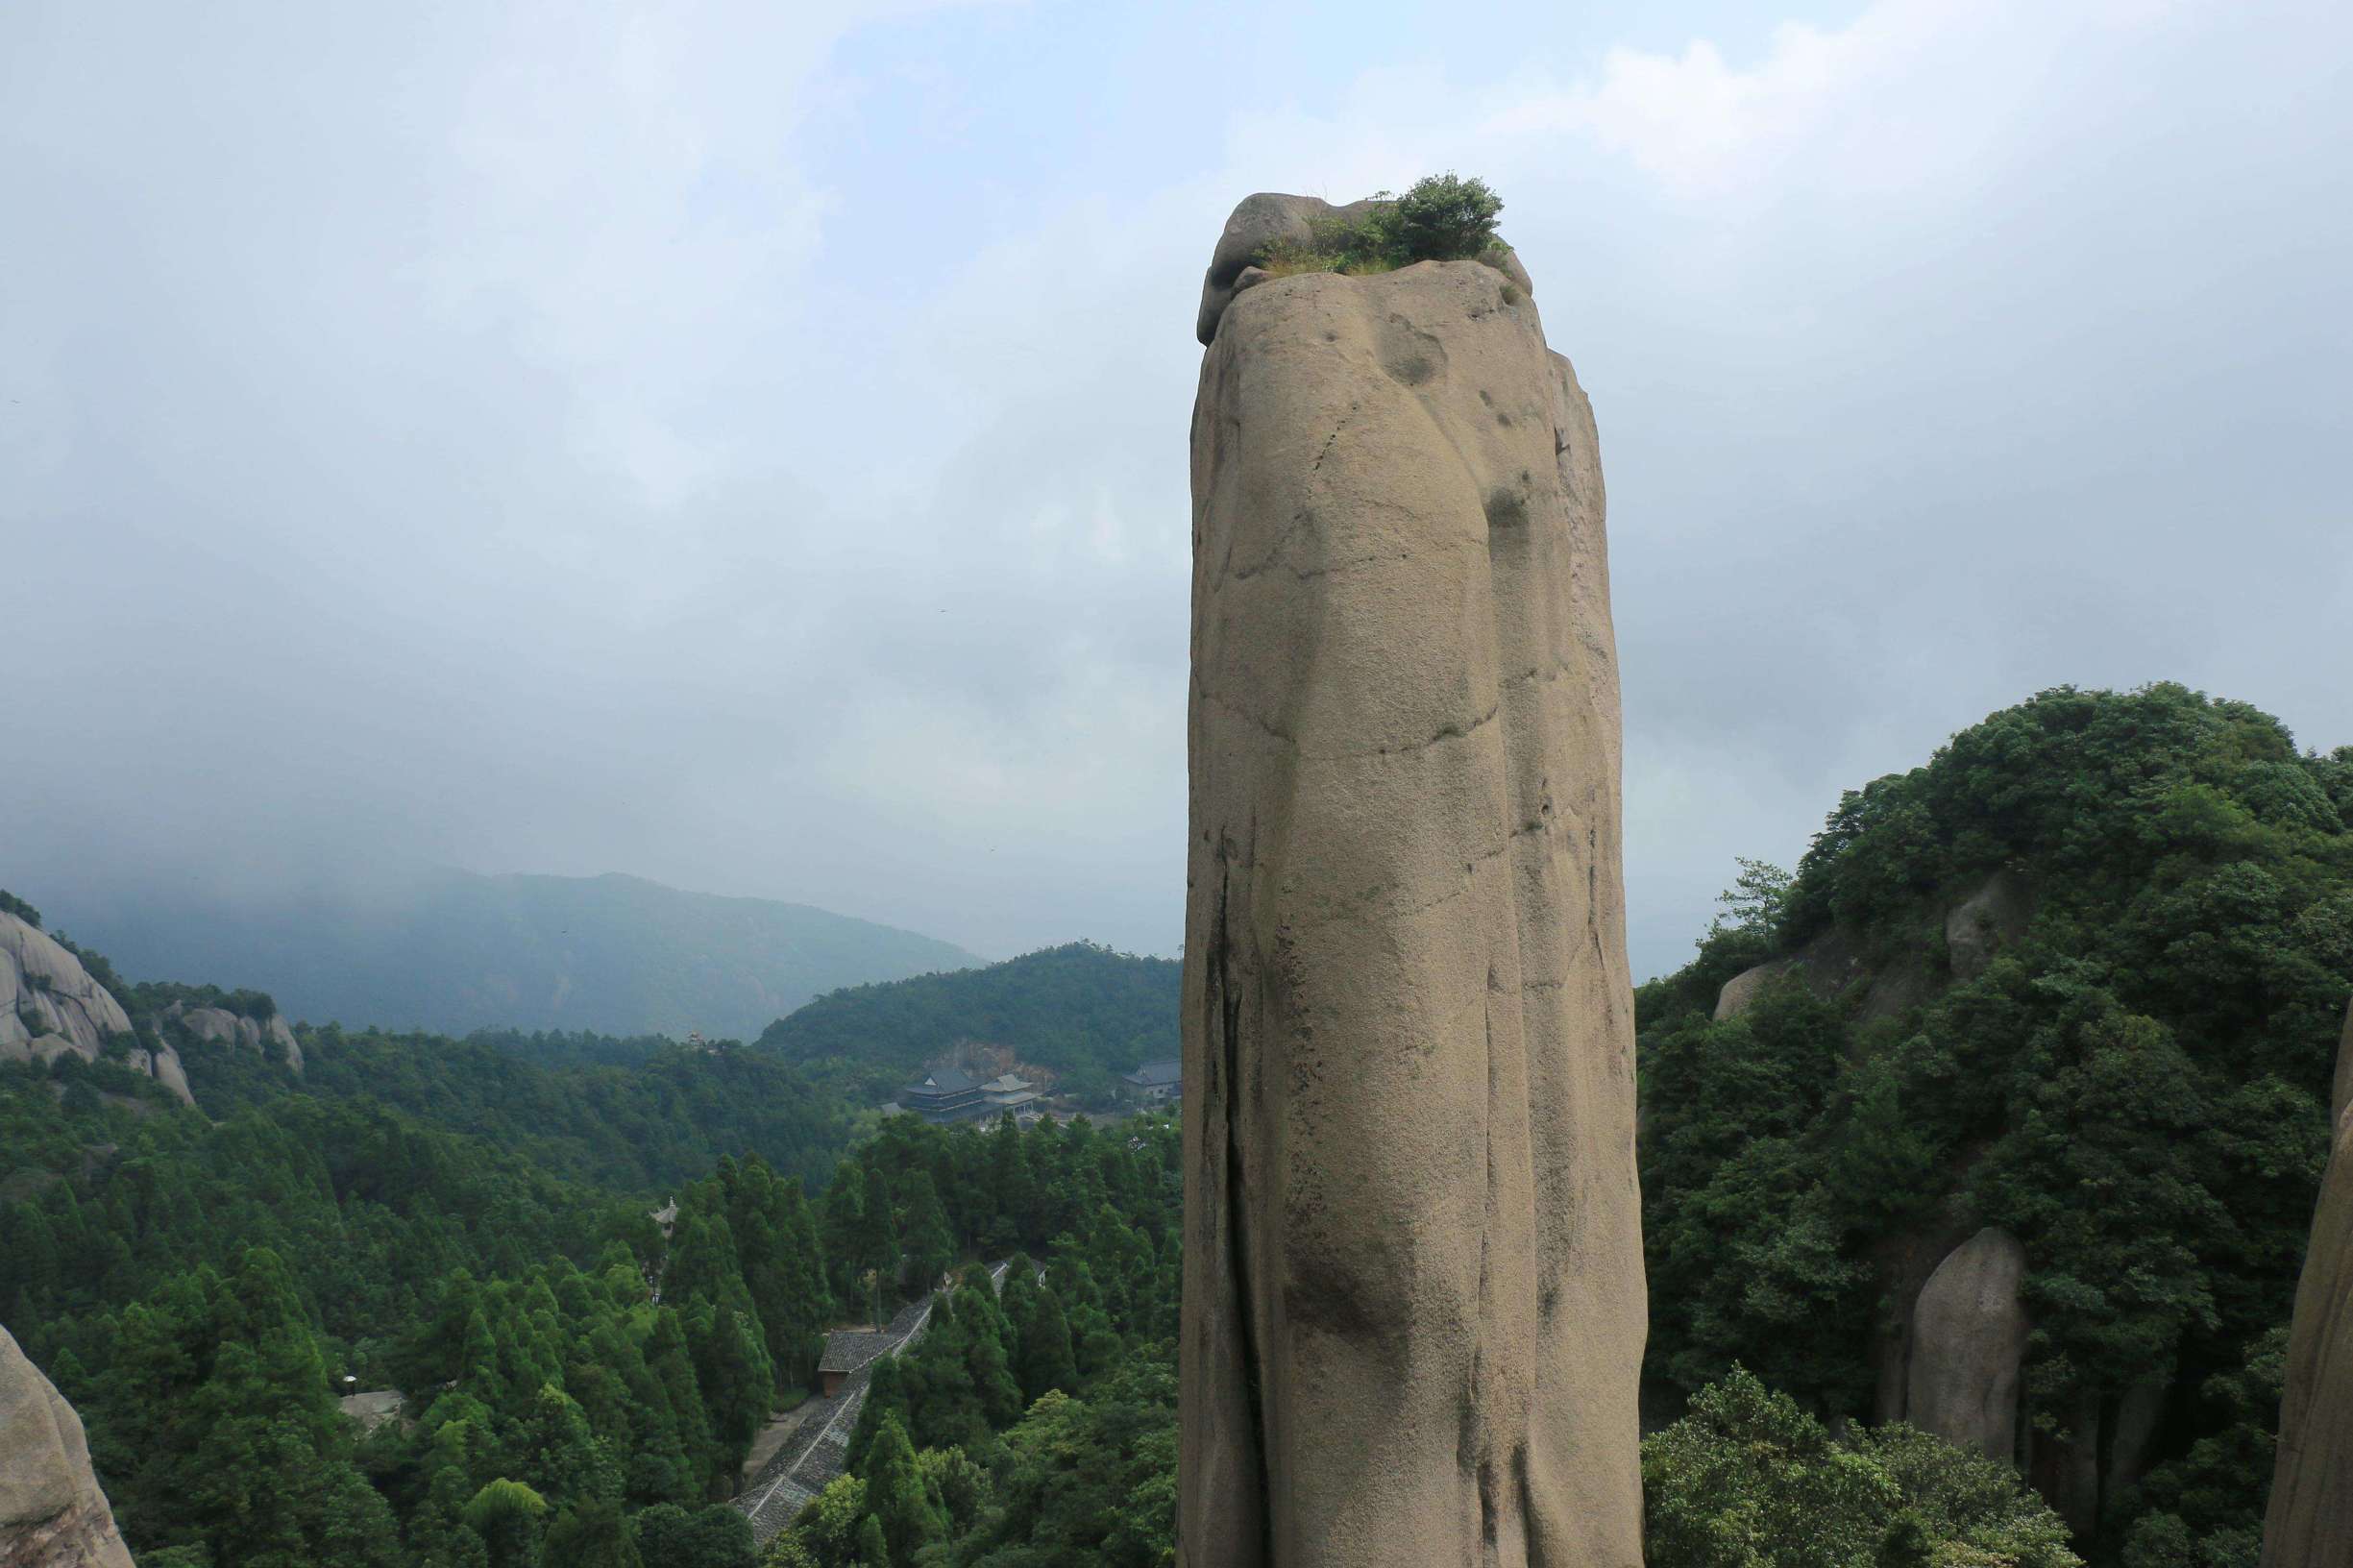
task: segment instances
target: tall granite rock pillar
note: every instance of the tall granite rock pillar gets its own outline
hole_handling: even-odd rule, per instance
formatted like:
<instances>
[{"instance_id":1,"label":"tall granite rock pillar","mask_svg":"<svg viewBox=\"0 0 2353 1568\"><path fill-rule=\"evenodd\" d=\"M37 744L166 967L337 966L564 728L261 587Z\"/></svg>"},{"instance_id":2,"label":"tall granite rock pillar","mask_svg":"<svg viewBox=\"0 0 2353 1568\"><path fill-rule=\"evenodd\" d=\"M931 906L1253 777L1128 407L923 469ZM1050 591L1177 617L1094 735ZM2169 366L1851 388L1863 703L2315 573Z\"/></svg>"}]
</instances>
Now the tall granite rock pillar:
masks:
<instances>
[{"instance_id":1,"label":"tall granite rock pillar","mask_svg":"<svg viewBox=\"0 0 2353 1568\"><path fill-rule=\"evenodd\" d=\"M2275 1468L2265 1531L2263 1568L2341 1568L2353 1561L2353 1004L2349 1004L2332 1096L2334 1144L2321 1189L2294 1307Z\"/></svg>"},{"instance_id":2,"label":"tall granite rock pillar","mask_svg":"<svg viewBox=\"0 0 2353 1568\"><path fill-rule=\"evenodd\" d=\"M1323 206L1301 198L1257 196L1238 208L1204 291L1202 369L1192 429L1193 584L1189 886L1184 1010L1187 1197L1178 1561L1186 1568L1636 1568L1640 1561L1637 1384L1647 1324L1635 1165L1630 990L1623 931L1619 707L1595 422L1567 361L1550 352L1525 280L1476 262L1422 263L1379 276L1307 275L1268 282L1246 270L1253 247Z\"/></svg>"}]
</instances>

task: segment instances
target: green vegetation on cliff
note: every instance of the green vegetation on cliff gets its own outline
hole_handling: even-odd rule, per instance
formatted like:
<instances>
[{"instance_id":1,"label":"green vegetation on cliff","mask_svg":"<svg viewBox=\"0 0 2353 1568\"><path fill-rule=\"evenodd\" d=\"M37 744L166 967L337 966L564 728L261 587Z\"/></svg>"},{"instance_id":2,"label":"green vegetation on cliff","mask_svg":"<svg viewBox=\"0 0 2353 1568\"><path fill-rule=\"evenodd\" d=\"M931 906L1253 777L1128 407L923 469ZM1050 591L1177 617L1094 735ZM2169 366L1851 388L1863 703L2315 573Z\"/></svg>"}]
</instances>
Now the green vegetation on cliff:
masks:
<instances>
[{"instance_id":1,"label":"green vegetation on cliff","mask_svg":"<svg viewBox=\"0 0 2353 1568\"><path fill-rule=\"evenodd\" d=\"M1646 1568L2080 1568L2062 1523L2007 1464L1964 1452L1900 1424L1852 1431L1838 1438L1787 1396L1768 1389L1751 1373L1739 1368L1694 1396L1685 1416L1643 1443Z\"/></svg>"},{"instance_id":2,"label":"green vegetation on cliff","mask_svg":"<svg viewBox=\"0 0 2353 1568\"><path fill-rule=\"evenodd\" d=\"M1693 965L1638 993L1652 1375L1687 1390L1722 1377L1737 1360L1826 1415L1868 1415L1875 1406L1875 1346L1908 1305L1892 1297L1906 1260L1996 1225L2020 1238L2027 1253L2025 1407L2040 1444L2117 1428L2127 1398L2162 1389L2144 1480L2103 1489L2099 1535L2086 1555L2145 1568L2223 1560L2260 1512L2268 1459L2203 1442L2250 1419L2243 1384L2288 1317L2326 1141L2326 1088L2353 967L2353 754L2302 754L2283 725L2253 708L2162 685L2128 694L2056 689L1958 734L1925 766L1846 795L1785 890L1752 867L1743 917L1712 931ZM1776 960L1734 1017L1711 1018L1724 982Z\"/></svg>"},{"instance_id":3,"label":"green vegetation on cliff","mask_svg":"<svg viewBox=\"0 0 2353 1568\"><path fill-rule=\"evenodd\" d=\"M1507 251L1496 232L1503 202L1483 180L1450 173L1422 178L1401 194L1377 192L1360 216L1334 216L1315 222L1310 244L1277 244L1259 258L1259 264L1276 278L1312 272L1379 273L1425 260L1476 259L1493 251Z\"/></svg>"}]
</instances>

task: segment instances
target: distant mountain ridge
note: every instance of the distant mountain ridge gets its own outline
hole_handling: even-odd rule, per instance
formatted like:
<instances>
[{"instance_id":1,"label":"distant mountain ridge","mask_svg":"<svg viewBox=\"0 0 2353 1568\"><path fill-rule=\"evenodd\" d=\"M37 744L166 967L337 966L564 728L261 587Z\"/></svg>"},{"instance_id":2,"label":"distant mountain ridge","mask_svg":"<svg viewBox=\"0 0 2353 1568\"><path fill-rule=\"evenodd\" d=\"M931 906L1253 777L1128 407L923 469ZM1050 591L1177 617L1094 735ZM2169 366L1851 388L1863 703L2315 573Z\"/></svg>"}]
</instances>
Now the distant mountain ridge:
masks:
<instances>
[{"instance_id":1,"label":"distant mountain ridge","mask_svg":"<svg viewBox=\"0 0 2353 1568\"><path fill-rule=\"evenodd\" d=\"M315 892L269 900L166 892L110 897L67 889L44 890L52 924L109 953L122 972L139 979L191 979L230 973L269 992L293 1018L462 1034L478 1029L561 1030L749 1039L775 1017L830 990L979 965L973 954L932 938L799 904L686 892L618 872L593 877L496 875L436 870L363 894Z\"/></svg>"}]
</instances>

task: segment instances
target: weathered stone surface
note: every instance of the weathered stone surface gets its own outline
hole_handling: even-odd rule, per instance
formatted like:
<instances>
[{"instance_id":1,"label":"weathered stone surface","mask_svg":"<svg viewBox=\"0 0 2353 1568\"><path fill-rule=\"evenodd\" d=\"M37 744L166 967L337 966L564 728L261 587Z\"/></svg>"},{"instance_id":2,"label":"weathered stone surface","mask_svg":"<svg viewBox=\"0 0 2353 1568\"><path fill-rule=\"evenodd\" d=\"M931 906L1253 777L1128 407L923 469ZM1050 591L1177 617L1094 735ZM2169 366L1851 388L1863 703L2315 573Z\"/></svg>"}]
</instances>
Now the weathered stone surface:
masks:
<instances>
[{"instance_id":1,"label":"weathered stone surface","mask_svg":"<svg viewBox=\"0 0 2353 1568\"><path fill-rule=\"evenodd\" d=\"M1957 1218L1928 1221L1882 1238L1872 1250L1873 1268L1881 1287L1880 1311L1874 1325L1874 1351L1876 1372L1872 1424L1904 1420L1907 1410L1915 1313L1920 1296L1939 1265L1975 1232Z\"/></svg>"},{"instance_id":2,"label":"weathered stone surface","mask_svg":"<svg viewBox=\"0 0 2353 1568\"><path fill-rule=\"evenodd\" d=\"M1179 1561L1188 1568L1633 1567L1641 1561L1637 1392L1646 1311L1634 1160L1631 1016L1620 865L1620 723L1595 426L1568 364L1549 351L1532 303L1494 269L1461 261L1361 278L1311 274L1263 282L1225 304L1202 370L1193 426L1194 559L1184 1115L1188 1156ZM1229 242L1271 201L1239 208Z\"/></svg>"},{"instance_id":3,"label":"weathered stone surface","mask_svg":"<svg viewBox=\"0 0 2353 1568\"><path fill-rule=\"evenodd\" d=\"M26 1359L5 1328L0 1328L0 1568L131 1568L132 1558L115 1529L108 1503L91 1470L84 1430L78 1416L42 1373Z\"/></svg>"},{"instance_id":4,"label":"weathered stone surface","mask_svg":"<svg viewBox=\"0 0 2353 1568\"><path fill-rule=\"evenodd\" d=\"M1790 955L1762 964L1732 977L1720 991L1713 1017L1719 1022L1744 1013L1777 977L1795 974L1816 996L1828 1001L1859 987L1860 998L1854 1016L1858 1023L1898 1016L1930 999L1946 981L1944 970L1917 953L1907 952L1885 963L1845 930L1833 925Z\"/></svg>"},{"instance_id":5,"label":"weathered stone surface","mask_svg":"<svg viewBox=\"0 0 2353 1568\"><path fill-rule=\"evenodd\" d=\"M1478 259L1503 273L1507 279L1528 295L1532 297L1533 287L1530 276L1514 251L1506 247L1498 247L1486 251Z\"/></svg>"},{"instance_id":6,"label":"weathered stone surface","mask_svg":"<svg viewBox=\"0 0 2353 1568\"><path fill-rule=\"evenodd\" d=\"M2317 1205L2294 1308L2274 1476L2265 1531L2263 1568L2340 1568L2353 1560L2353 1005L2349 1005L2333 1088L2336 1138Z\"/></svg>"},{"instance_id":7,"label":"weathered stone surface","mask_svg":"<svg viewBox=\"0 0 2353 1568\"><path fill-rule=\"evenodd\" d=\"M1220 320L1245 270L1263 258L1270 247L1285 243L1305 246L1312 242L1314 222L1325 219L1355 220L1370 212L1375 205L1369 198L1338 208L1317 197L1258 192L1238 204L1227 221L1207 270L1196 325L1196 337L1205 346L1213 341Z\"/></svg>"},{"instance_id":8,"label":"weathered stone surface","mask_svg":"<svg viewBox=\"0 0 2353 1568\"><path fill-rule=\"evenodd\" d=\"M76 957L47 934L12 914L0 913L0 1046L22 1045L44 1036L61 1036L85 1058L94 1058L109 1038L132 1032L132 1022L115 999L93 980Z\"/></svg>"},{"instance_id":9,"label":"weathered stone surface","mask_svg":"<svg viewBox=\"0 0 2353 1568\"><path fill-rule=\"evenodd\" d=\"M1946 1257L1922 1290L1914 1314L1904 1420L1959 1447L2009 1461L2016 1456L2021 1368L2030 1326L2021 1295L2027 1263L2022 1244L2006 1233L1988 1226Z\"/></svg>"},{"instance_id":10,"label":"weathered stone surface","mask_svg":"<svg viewBox=\"0 0 2353 1568\"><path fill-rule=\"evenodd\" d=\"M1724 1021L1738 1016L1749 1008L1772 981L1788 972L1792 960L1776 960L1754 967L1732 977L1721 988L1713 1015L1714 1021Z\"/></svg>"},{"instance_id":11,"label":"weathered stone surface","mask_svg":"<svg viewBox=\"0 0 2353 1568\"><path fill-rule=\"evenodd\" d=\"M1996 873L1974 893L1949 912L1945 928L1949 964L1955 978L1966 981L1981 975L2000 950L2022 933L2031 918L2033 903L2025 881L2006 869Z\"/></svg>"},{"instance_id":12,"label":"weathered stone surface","mask_svg":"<svg viewBox=\"0 0 2353 1568\"><path fill-rule=\"evenodd\" d=\"M239 1046L276 1060L282 1057L298 1073L304 1068L300 1044L282 1016L274 1015L264 1023L219 1008L188 1008L176 1001L162 1016L179 1021L199 1039Z\"/></svg>"},{"instance_id":13,"label":"weathered stone surface","mask_svg":"<svg viewBox=\"0 0 2353 1568\"><path fill-rule=\"evenodd\" d=\"M76 956L48 935L13 914L0 913L0 1061L49 1062L68 1052L95 1061L110 1039L133 1033L133 1022L115 998L93 979ZM167 1047L153 1057L141 1049L133 1051L125 1061L169 1087L185 1103L194 1103L176 1054Z\"/></svg>"},{"instance_id":14,"label":"weathered stone surface","mask_svg":"<svg viewBox=\"0 0 2353 1568\"><path fill-rule=\"evenodd\" d=\"M1380 205L1370 198L1336 207L1317 197L1261 192L1244 199L1230 216L1207 269L1196 325L1197 339L1206 346L1213 342L1223 313L1235 295L1270 277L1253 264L1264 259L1270 248L1285 243L1305 247L1313 241L1318 221L1358 222ZM1527 298L1532 298L1535 289L1515 252L1500 246L1483 256L1481 260L1503 274Z\"/></svg>"}]
</instances>

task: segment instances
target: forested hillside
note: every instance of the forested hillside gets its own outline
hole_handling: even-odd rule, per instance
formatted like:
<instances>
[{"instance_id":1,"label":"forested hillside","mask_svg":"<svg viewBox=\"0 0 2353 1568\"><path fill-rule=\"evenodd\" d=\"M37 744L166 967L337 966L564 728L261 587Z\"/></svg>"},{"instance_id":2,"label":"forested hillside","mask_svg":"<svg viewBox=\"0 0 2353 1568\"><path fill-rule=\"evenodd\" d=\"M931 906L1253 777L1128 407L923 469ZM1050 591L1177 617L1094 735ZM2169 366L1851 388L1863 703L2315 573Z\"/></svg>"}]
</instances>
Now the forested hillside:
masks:
<instances>
[{"instance_id":1,"label":"forested hillside","mask_svg":"<svg viewBox=\"0 0 2353 1568\"><path fill-rule=\"evenodd\" d=\"M1001 1303L981 1274L934 1304L927 1335L877 1383L846 1476L775 1545L772 1561L858 1563L869 1518L901 1552L954 1543L960 1562L1013 1565L1039 1541L1140 1568L1165 1559L1172 1477L1178 1182L1170 1123L942 1129L856 1112L846 1080L756 1052L577 1036L446 1038L304 1029L301 1065L229 1041L184 1041L195 1108L109 1054L0 1066L0 1317L79 1409L124 1532L147 1568L611 1565L750 1568L751 1528L726 1500L752 1437L809 1385L827 1326L885 1317L968 1261L1009 1263ZM275 1017L269 995L205 988L124 987L141 1027L174 1002ZM346 1388L396 1391L399 1415L368 1433L336 1405ZM102 955L85 952L95 973L121 986ZM651 1211L675 1197L668 1235Z\"/></svg>"},{"instance_id":2,"label":"forested hillside","mask_svg":"<svg viewBox=\"0 0 2353 1568\"><path fill-rule=\"evenodd\" d=\"M460 1034L486 1028L748 1039L771 1020L827 990L970 966L979 960L945 942L802 905L679 891L635 877L484 876L437 870L348 891L237 896L142 885L108 894L75 885L41 891L52 922L110 955L120 969L135 978L196 981L229 975L271 992L293 1019Z\"/></svg>"},{"instance_id":3,"label":"forested hillside","mask_svg":"<svg viewBox=\"0 0 2353 1568\"><path fill-rule=\"evenodd\" d=\"M2036 1482L2073 1518L2088 1556L2140 1568L2250 1562L2267 1482L2283 1339L2325 1148L2327 1087L2353 970L2353 748L2303 754L2282 724L2255 709L2163 685L2131 694L2053 690L1957 735L1925 766L1846 795L1792 879L1753 864L1694 963L1638 993L1645 1227L1653 1308L1649 1370L1662 1390L1699 1388L1739 1362L1826 1417L1876 1415L1900 1402L1906 1317L1925 1266L1983 1226L2016 1237L2026 1257L2023 1415Z\"/></svg>"},{"instance_id":4,"label":"forested hillside","mask_svg":"<svg viewBox=\"0 0 2353 1568\"><path fill-rule=\"evenodd\" d=\"M827 994L769 1025L758 1041L799 1063L836 1057L908 1072L967 1039L1009 1047L1022 1060L1057 1073L1061 1090L1087 1099L1108 1093L1116 1075L1146 1062L1179 1054L1178 1009L1181 965L1175 961L1123 954L1082 941L984 968L856 987Z\"/></svg>"}]
</instances>

